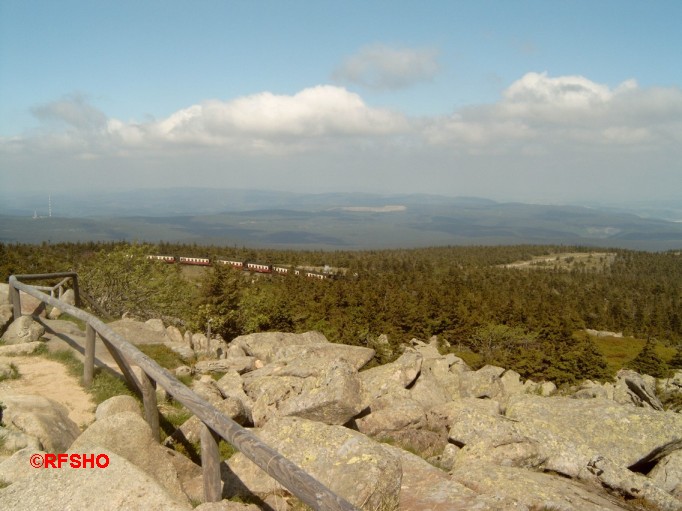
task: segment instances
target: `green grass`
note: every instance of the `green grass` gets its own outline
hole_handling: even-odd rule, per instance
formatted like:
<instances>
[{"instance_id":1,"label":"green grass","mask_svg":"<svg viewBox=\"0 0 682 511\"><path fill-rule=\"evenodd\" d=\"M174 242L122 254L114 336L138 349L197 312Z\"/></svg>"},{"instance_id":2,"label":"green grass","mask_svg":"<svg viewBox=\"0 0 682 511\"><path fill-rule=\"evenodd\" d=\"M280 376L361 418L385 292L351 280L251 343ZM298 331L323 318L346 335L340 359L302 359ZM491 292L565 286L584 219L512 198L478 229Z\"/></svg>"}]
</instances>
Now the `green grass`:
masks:
<instances>
[{"instance_id":1,"label":"green grass","mask_svg":"<svg viewBox=\"0 0 682 511\"><path fill-rule=\"evenodd\" d=\"M619 370L627 366L627 363L634 359L646 344L646 340L629 337L590 337L597 346L607 360L608 368L614 374ZM675 348L665 346L660 343L656 343L656 353L666 362L670 360L676 352Z\"/></svg>"},{"instance_id":2,"label":"green grass","mask_svg":"<svg viewBox=\"0 0 682 511\"><path fill-rule=\"evenodd\" d=\"M192 361L189 361L184 359L171 349L162 344L144 344L135 346L145 354L156 361L161 366L171 371L180 366L186 365L190 365Z\"/></svg>"}]
</instances>

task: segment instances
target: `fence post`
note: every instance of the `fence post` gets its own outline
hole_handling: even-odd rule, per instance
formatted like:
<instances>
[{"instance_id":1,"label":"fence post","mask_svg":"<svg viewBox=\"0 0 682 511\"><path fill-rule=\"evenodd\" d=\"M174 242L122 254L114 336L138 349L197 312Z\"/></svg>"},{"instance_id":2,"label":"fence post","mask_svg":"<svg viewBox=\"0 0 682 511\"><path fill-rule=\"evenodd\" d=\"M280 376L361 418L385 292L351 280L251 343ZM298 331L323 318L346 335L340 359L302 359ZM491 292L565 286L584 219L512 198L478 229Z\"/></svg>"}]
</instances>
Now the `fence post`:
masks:
<instances>
[{"instance_id":1,"label":"fence post","mask_svg":"<svg viewBox=\"0 0 682 511\"><path fill-rule=\"evenodd\" d=\"M203 477L204 502L218 502L222 500L222 485L220 469L220 457L218 443L215 433L207 426L202 422L200 431L201 453L201 458Z\"/></svg>"},{"instance_id":2,"label":"fence post","mask_svg":"<svg viewBox=\"0 0 682 511\"><path fill-rule=\"evenodd\" d=\"M146 420L150 427L153 436L157 442L160 442L160 436L159 415L157 405L155 382L149 378L141 367L140 381L141 387Z\"/></svg>"},{"instance_id":3,"label":"fence post","mask_svg":"<svg viewBox=\"0 0 682 511\"><path fill-rule=\"evenodd\" d=\"M10 283L9 289L10 299L13 306L13 319L16 320L21 317L21 304L20 293L18 289L17 289Z\"/></svg>"},{"instance_id":4,"label":"fence post","mask_svg":"<svg viewBox=\"0 0 682 511\"><path fill-rule=\"evenodd\" d=\"M74 272L72 276L72 279L74 295L75 306L80 308L81 304L80 293L78 279L78 274Z\"/></svg>"},{"instance_id":5,"label":"fence post","mask_svg":"<svg viewBox=\"0 0 682 511\"><path fill-rule=\"evenodd\" d=\"M84 358L84 368L83 381L85 386L89 387L92 383L94 375L94 366L95 350L96 332L89 322L86 325L86 340Z\"/></svg>"}]
</instances>

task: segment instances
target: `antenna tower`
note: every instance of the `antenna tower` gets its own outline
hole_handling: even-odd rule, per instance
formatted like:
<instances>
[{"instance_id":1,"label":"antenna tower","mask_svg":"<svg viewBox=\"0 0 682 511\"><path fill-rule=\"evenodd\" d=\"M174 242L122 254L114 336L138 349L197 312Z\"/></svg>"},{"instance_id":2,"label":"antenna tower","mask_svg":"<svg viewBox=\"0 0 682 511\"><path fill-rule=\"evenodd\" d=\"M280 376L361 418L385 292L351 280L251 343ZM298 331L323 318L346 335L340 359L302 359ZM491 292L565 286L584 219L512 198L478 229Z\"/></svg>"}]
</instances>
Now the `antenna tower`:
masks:
<instances>
[{"instance_id":1,"label":"antenna tower","mask_svg":"<svg viewBox=\"0 0 682 511\"><path fill-rule=\"evenodd\" d=\"M48 217L51 218L52 214L51 199L51 195L49 195L48 198Z\"/></svg>"}]
</instances>

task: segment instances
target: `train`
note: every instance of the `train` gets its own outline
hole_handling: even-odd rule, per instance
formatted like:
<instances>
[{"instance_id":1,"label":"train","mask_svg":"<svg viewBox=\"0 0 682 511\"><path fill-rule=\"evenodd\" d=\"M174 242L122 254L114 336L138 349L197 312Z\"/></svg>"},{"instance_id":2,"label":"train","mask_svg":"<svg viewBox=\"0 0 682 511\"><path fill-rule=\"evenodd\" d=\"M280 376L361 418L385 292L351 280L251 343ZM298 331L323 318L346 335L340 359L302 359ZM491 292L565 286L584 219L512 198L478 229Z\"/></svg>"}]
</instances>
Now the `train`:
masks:
<instances>
[{"instance_id":1,"label":"train","mask_svg":"<svg viewBox=\"0 0 682 511\"><path fill-rule=\"evenodd\" d=\"M327 269L323 272L318 272L303 268L297 267L292 268L288 267L247 261L216 259L197 257L193 257L162 255L146 255L147 259L172 264L176 264L203 266L210 266L214 264L228 266L237 270L252 272L256 273L286 275L291 274L304 277L322 280L335 278L337 275L330 273Z\"/></svg>"}]
</instances>

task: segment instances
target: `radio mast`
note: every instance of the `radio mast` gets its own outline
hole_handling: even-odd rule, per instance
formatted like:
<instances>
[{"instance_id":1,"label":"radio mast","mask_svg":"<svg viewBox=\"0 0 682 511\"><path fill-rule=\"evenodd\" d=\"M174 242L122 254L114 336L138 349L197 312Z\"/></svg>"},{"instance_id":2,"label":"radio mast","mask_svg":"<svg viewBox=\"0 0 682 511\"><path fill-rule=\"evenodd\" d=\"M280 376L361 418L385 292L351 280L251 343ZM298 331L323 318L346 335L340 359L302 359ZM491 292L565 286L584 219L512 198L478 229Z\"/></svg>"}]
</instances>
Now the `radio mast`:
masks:
<instances>
[{"instance_id":1,"label":"radio mast","mask_svg":"<svg viewBox=\"0 0 682 511\"><path fill-rule=\"evenodd\" d=\"M52 209L51 206L51 193L48 197L48 217L51 218Z\"/></svg>"}]
</instances>

